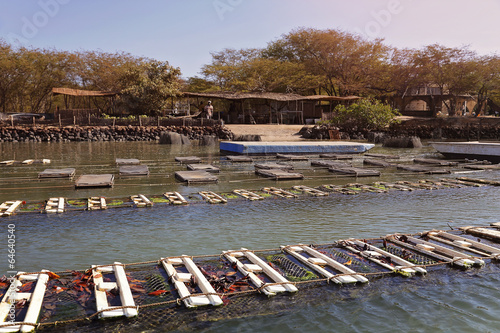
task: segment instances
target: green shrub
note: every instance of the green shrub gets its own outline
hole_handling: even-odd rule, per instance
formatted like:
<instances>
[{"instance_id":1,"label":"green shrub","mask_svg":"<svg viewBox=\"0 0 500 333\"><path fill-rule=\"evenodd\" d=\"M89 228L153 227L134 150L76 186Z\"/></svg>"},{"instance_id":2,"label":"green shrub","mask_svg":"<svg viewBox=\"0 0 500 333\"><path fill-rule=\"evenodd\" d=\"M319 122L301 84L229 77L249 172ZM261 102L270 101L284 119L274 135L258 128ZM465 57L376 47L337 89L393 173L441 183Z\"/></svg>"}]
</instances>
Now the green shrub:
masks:
<instances>
[{"instance_id":1,"label":"green shrub","mask_svg":"<svg viewBox=\"0 0 500 333\"><path fill-rule=\"evenodd\" d=\"M328 122L342 129L351 129L355 127L359 129L376 130L381 130L394 123L400 122L396 117L400 115L398 111L387 104L383 104L377 100L366 99L362 99L348 106L342 105L335 106L333 118Z\"/></svg>"}]
</instances>

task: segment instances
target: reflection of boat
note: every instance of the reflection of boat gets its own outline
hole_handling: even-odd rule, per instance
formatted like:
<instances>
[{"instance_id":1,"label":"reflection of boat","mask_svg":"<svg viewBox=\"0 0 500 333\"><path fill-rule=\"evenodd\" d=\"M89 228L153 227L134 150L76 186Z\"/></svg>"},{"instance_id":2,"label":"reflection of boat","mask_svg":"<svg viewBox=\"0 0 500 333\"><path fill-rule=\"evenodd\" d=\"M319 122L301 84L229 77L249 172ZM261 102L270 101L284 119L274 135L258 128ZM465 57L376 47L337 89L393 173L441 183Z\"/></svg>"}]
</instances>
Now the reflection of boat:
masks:
<instances>
[{"instance_id":1,"label":"reflection of boat","mask_svg":"<svg viewBox=\"0 0 500 333\"><path fill-rule=\"evenodd\" d=\"M463 158L484 160L488 160L495 163L500 163L500 143L481 142L476 141L472 142L434 142L430 143L438 152L449 158Z\"/></svg>"}]
</instances>

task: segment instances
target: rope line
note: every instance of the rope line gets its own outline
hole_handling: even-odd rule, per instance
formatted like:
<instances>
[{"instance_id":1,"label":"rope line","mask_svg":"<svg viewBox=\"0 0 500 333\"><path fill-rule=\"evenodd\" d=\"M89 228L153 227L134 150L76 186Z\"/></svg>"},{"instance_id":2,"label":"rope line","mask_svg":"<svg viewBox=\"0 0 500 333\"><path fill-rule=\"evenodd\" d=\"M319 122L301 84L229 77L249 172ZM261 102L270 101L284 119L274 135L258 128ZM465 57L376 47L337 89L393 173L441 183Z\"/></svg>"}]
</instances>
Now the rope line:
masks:
<instances>
[{"instance_id":1,"label":"rope line","mask_svg":"<svg viewBox=\"0 0 500 333\"><path fill-rule=\"evenodd\" d=\"M264 288L275 285L298 285L325 282L329 284L333 279L344 276L362 276L367 277L384 276L393 274L397 274L399 270L406 268L414 268L419 267L424 268L448 265L467 258L456 258L446 262L439 262L431 264L417 265L401 267L397 270L381 272L363 273L347 273L337 274L329 278L315 279L304 281L291 281L267 283L262 284L260 287L250 290L227 293L196 293L173 300L133 306L119 306L103 309L89 316L62 321L48 322L36 324L30 323L20 323L24 324L34 326L44 326L73 323L87 320L91 320L95 317L104 312L120 309L133 308L138 310L151 307L174 304L179 305L183 301L191 297L210 296L218 296L222 298L241 295L260 293ZM499 258L499 255L483 257L472 257L475 259L495 259ZM0 327L18 325L19 323L12 324L6 324L0 325ZM26 273L29 274L37 274L35 273ZM155 263L159 261L151 261Z\"/></svg>"},{"instance_id":2,"label":"rope line","mask_svg":"<svg viewBox=\"0 0 500 333\"><path fill-rule=\"evenodd\" d=\"M336 274L330 277L300 281L292 281L264 283L258 287L243 291L238 291L227 293L216 292L200 293L193 294L172 300L134 306L117 306L104 309L98 311L89 316L82 317L60 321L38 323L20 322L1 323L0 327L7 327L21 325L28 325L37 328L43 326L54 326L92 320L103 312L121 309L133 308L138 310L157 306L174 305L180 305L181 302L191 297L210 296L218 296L222 298L260 293L267 287L277 285L296 285L311 284L324 282L328 284L336 278L344 276L380 277L400 273L403 269L426 268L449 265L465 259L488 260L496 260L500 259L500 254L492 254L488 256L478 257L469 256L465 257L457 257L444 262L437 262L429 264L425 264L405 266L400 266L393 270L380 272L362 273L357 272ZM160 264L163 259L124 264L116 264L100 265L84 270L68 270L54 273L47 271L20 273L16 273L16 278L22 275L49 274L66 274L74 272L86 272L97 269L101 267L118 266L126 267L131 266L151 264ZM209 258L221 257L226 254L241 252L248 252L252 253L261 252L282 252L286 249L295 246L305 246L303 245L289 245L276 249L248 250L230 250L219 255L175 256L167 257L170 258ZM311 247L334 245L338 244L340 241L334 243L318 244L310 244ZM467 229L474 228L483 228L491 226L478 225L480 226L468 226ZM403 234L411 236L420 236L425 234L421 232L413 234ZM377 240L384 239L384 236L379 238L367 238L363 240Z\"/></svg>"}]
</instances>

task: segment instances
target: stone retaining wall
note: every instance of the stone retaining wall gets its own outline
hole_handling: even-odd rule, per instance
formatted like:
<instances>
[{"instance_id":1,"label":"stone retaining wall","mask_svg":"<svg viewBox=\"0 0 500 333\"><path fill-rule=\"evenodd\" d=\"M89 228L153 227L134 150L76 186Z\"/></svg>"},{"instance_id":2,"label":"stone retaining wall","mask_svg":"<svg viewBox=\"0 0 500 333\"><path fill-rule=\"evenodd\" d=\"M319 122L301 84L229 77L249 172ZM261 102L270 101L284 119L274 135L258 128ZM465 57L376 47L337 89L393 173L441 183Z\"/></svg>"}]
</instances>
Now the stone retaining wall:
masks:
<instances>
[{"instance_id":1,"label":"stone retaining wall","mask_svg":"<svg viewBox=\"0 0 500 333\"><path fill-rule=\"evenodd\" d=\"M82 141L154 141L159 140L162 132L174 132L185 135L192 140L197 140L207 135L215 136L223 140L228 140L232 138L233 134L225 127L218 125L208 127L184 126L153 126L149 127L143 126L92 126L88 127L72 126L60 128L56 127L0 127L0 142L59 142Z\"/></svg>"}]
</instances>

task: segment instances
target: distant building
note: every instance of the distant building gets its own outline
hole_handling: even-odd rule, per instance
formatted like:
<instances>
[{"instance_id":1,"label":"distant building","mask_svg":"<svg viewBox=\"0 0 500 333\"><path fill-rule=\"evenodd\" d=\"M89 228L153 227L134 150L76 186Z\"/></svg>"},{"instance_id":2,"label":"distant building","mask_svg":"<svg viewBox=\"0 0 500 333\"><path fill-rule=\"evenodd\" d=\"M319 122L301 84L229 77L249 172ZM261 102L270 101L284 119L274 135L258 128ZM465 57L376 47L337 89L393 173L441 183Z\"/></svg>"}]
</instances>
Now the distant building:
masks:
<instances>
[{"instance_id":1,"label":"distant building","mask_svg":"<svg viewBox=\"0 0 500 333\"><path fill-rule=\"evenodd\" d=\"M393 97L394 106L399 109L400 113L407 116L416 116L429 117L441 115L451 115L460 116L471 115L477 103L477 98L470 95L461 95L455 96L445 91L442 95L440 87L432 86L421 86L419 87L410 88L401 96L397 96Z\"/></svg>"}]
</instances>

